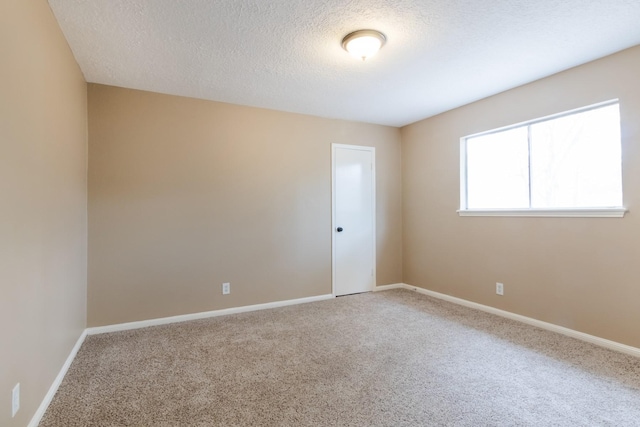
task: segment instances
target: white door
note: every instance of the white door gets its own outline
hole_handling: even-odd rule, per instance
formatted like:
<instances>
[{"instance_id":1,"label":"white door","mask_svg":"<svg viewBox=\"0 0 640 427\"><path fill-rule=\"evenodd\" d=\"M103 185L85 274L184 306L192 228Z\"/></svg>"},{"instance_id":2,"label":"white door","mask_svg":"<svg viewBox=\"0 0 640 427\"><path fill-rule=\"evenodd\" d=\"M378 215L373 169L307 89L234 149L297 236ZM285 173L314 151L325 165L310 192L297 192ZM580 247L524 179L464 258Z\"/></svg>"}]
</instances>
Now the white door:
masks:
<instances>
[{"instance_id":1,"label":"white door","mask_svg":"<svg viewBox=\"0 0 640 427\"><path fill-rule=\"evenodd\" d=\"M333 198L333 291L336 296L371 291L375 288L375 149L371 147L332 144Z\"/></svg>"}]
</instances>

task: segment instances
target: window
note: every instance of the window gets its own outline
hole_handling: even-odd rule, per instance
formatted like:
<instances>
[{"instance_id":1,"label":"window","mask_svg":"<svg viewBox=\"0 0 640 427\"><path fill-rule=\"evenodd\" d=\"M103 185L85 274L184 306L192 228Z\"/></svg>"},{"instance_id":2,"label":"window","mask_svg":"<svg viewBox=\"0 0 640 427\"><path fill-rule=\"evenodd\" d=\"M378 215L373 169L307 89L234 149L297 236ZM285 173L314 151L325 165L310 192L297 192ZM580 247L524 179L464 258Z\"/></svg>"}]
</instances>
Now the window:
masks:
<instances>
[{"instance_id":1,"label":"window","mask_svg":"<svg viewBox=\"0 0 640 427\"><path fill-rule=\"evenodd\" d=\"M461 138L461 215L586 216L623 216L625 211L622 205L621 147L619 105L617 100L503 128Z\"/></svg>"}]
</instances>

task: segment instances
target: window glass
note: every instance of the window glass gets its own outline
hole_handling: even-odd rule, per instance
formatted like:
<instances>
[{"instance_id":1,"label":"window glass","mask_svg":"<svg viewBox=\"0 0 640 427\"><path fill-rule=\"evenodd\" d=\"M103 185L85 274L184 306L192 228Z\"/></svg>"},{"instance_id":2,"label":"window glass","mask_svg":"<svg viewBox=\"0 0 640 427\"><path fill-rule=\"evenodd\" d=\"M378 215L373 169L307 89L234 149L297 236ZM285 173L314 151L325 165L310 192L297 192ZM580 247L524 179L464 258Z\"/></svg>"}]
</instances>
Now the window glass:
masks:
<instances>
[{"instance_id":1,"label":"window glass","mask_svg":"<svg viewBox=\"0 0 640 427\"><path fill-rule=\"evenodd\" d=\"M621 176L620 130L618 104L567 116L531 125L531 200L533 208L572 207L609 207L622 205Z\"/></svg>"},{"instance_id":2,"label":"window glass","mask_svg":"<svg viewBox=\"0 0 640 427\"><path fill-rule=\"evenodd\" d=\"M529 184L528 167L528 145L526 128L518 128L467 139L467 152L468 208L525 208L529 206L528 188Z\"/></svg>"},{"instance_id":3,"label":"window glass","mask_svg":"<svg viewBox=\"0 0 640 427\"><path fill-rule=\"evenodd\" d=\"M548 119L536 120L511 128L463 138L462 163L461 209L553 209L622 207L621 151L619 106L616 102L597 107L589 107L577 112L559 115Z\"/></svg>"}]
</instances>

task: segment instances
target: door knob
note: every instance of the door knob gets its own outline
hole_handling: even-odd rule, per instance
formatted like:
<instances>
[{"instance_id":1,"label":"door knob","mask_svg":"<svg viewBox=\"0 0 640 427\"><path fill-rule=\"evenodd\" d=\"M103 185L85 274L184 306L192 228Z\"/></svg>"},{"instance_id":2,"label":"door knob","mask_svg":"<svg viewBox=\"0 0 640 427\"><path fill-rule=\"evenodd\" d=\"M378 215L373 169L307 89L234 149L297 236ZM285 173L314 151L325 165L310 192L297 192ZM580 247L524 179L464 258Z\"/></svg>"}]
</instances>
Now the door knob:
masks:
<instances>
[{"instance_id":1,"label":"door knob","mask_svg":"<svg viewBox=\"0 0 640 427\"><path fill-rule=\"evenodd\" d=\"M343 228L342 227L338 227L337 230L337 232L342 232L343 230Z\"/></svg>"}]
</instances>

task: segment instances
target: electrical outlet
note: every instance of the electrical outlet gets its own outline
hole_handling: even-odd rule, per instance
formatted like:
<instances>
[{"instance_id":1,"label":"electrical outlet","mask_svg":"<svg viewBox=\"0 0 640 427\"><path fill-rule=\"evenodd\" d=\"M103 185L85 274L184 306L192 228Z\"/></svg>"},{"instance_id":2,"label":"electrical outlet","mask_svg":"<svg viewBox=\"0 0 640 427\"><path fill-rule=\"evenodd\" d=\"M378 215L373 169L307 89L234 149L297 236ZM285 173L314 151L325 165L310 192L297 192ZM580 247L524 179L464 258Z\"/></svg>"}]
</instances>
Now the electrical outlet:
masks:
<instances>
[{"instance_id":1,"label":"electrical outlet","mask_svg":"<svg viewBox=\"0 0 640 427\"><path fill-rule=\"evenodd\" d=\"M15 416L18 411L20 407L20 383L17 383L15 387L13 388L12 393L12 417L16 417Z\"/></svg>"},{"instance_id":2,"label":"electrical outlet","mask_svg":"<svg viewBox=\"0 0 640 427\"><path fill-rule=\"evenodd\" d=\"M504 295L504 285L505 284L497 282L499 283L496 283L496 294L500 295Z\"/></svg>"},{"instance_id":3,"label":"electrical outlet","mask_svg":"<svg viewBox=\"0 0 640 427\"><path fill-rule=\"evenodd\" d=\"M230 293L230 283L223 283L222 286L222 291L223 295L231 294Z\"/></svg>"}]
</instances>

